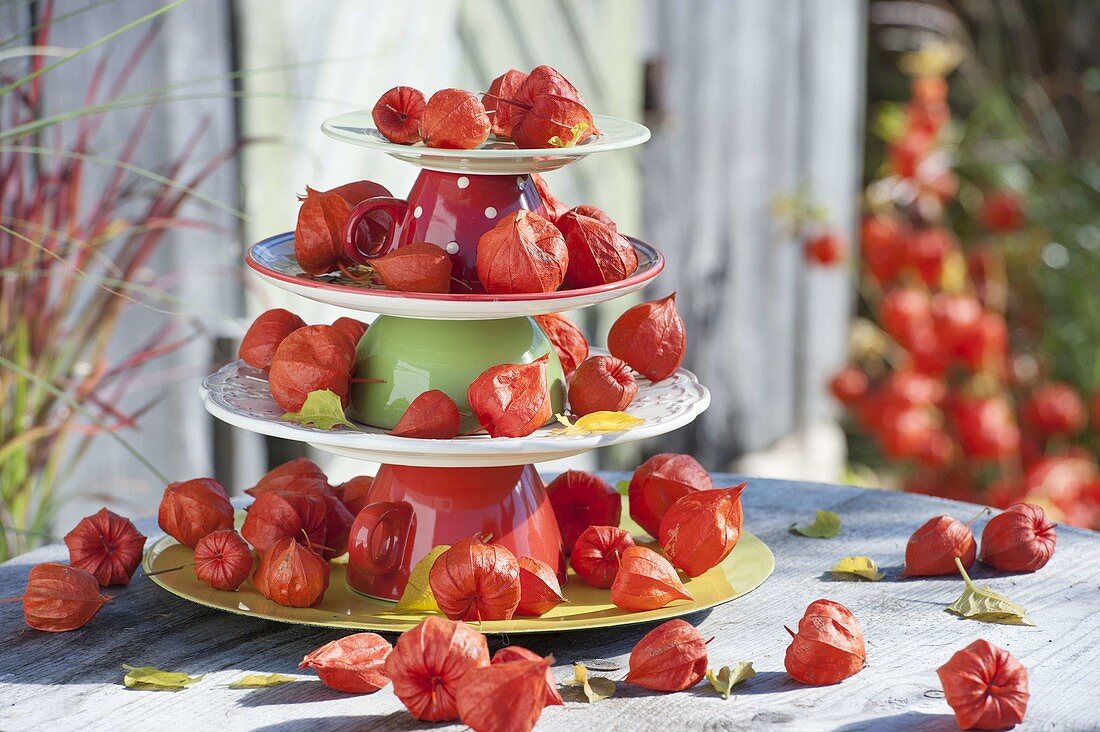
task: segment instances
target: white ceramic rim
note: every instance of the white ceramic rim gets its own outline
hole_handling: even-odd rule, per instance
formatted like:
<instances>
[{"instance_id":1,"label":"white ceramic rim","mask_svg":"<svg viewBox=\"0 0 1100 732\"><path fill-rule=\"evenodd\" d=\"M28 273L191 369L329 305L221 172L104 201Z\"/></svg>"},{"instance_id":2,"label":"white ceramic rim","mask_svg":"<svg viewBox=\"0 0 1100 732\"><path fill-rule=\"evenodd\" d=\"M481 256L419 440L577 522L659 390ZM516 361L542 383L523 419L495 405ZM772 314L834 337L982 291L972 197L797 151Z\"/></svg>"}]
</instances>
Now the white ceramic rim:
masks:
<instances>
[{"instance_id":1,"label":"white ceramic rim","mask_svg":"<svg viewBox=\"0 0 1100 732\"><path fill-rule=\"evenodd\" d=\"M543 294L490 296L478 295L416 293L399 293L378 289L357 288L346 285L313 281L269 267L253 254L261 248L294 236L291 232L285 232L260 241L250 247L245 257L246 265L265 281L283 290L314 301L359 311L410 318L448 320L488 320L556 313L587 307L637 292L652 282L665 266L664 256L655 246L627 236L639 254L639 261L650 261L649 266L616 283L572 291L566 290Z\"/></svg>"},{"instance_id":2,"label":"white ceramic rim","mask_svg":"<svg viewBox=\"0 0 1100 732\"><path fill-rule=\"evenodd\" d=\"M626 410L648 415L645 424L622 432L584 435L551 434L560 427L552 424L537 430L533 435L520 438L490 438L485 434L446 440L435 440L395 437L378 428L364 426L362 432L311 428L265 416L250 415L245 409L231 407L214 394L224 385L260 379L241 374L240 369L251 369L237 360L205 378L200 386L200 395L208 412L227 423L251 432L306 443L325 451L352 458L401 465L443 467L518 465L560 459L610 445L630 443L666 434L693 422L710 404L710 394L693 373L684 369L655 385L638 376L639 390L635 403ZM660 395L676 392L676 399ZM602 349L593 349L593 355L601 353Z\"/></svg>"},{"instance_id":3,"label":"white ceramic rim","mask_svg":"<svg viewBox=\"0 0 1100 732\"><path fill-rule=\"evenodd\" d=\"M422 144L404 145L387 141L374 125L370 110L359 110L333 116L323 122L321 128L326 135L334 139L381 151L403 159L420 157L468 161L485 160L497 161L557 158L574 159L595 153L613 151L643 144L650 139L651 131L644 125L627 119L606 115L593 115L593 121L601 133L574 147L522 149L513 147L463 149L429 148ZM491 137L489 143L506 144L512 143ZM377 134L381 140L368 135L368 131Z\"/></svg>"}]
</instances>

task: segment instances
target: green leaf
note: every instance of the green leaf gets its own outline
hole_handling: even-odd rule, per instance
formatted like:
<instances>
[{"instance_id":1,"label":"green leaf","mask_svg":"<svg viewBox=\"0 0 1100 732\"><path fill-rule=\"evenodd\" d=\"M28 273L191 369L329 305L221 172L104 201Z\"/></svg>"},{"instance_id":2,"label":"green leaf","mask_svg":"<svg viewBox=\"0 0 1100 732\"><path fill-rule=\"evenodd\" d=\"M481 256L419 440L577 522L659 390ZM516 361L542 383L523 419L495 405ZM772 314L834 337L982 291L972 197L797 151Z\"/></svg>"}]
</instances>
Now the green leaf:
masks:
<instances>
[{"instance_id":1,"label":"green leaf","mask_svg":"<svg viewBox=\"0 0 1100 732\"><path fill-rule=\"evenodd\" d=\"M312 425L321 429L330 430L339 425L358 431L358 427L347 419L339 398L333 391L325 389L313 391L308 394L302 407L298 412L289 412L282 415L281 420L285 421L296 422L304 426Z\"/></svg>"},{"instance_id":2,"label":"green leaf","mask_svg":"<svg viewBox=\"0 0 1100 732\"><path fill-rule=\"evenodd\" d=\"M841 526L840 517L835 512L824 510L817 510L815 519L809 526L802 527L791 525L791 532L807 537L816 538L833 538L839 533Z\"/></svg>"},{"instance_id":3,"label":"green leaf","mask_svg":"<svg viewBox=\"0 0 1100 732\"><path fill-rule=\"evenodd\" d=\"M841 559L829 572L848 579L863 579L871 581L878 581L884 578L885 574L879 571L875 563L871 558L864 556L849 556Z\"/></svg>"},{"instance_id":4,"label":"green leaf","mask_svg":"<svg viewBox=\"0 0 1100 732\"><path fill-rule=\"evenodd\" d=\"M202 675L192 677L184 673L164 671L151 666L145 666L137 667L124 664L123 668L128 671L123 680L125 687L142 690L178 691L201 680Z\"/></svg>"},{"instance_id":5,"label":"green leaf","mask_svg":"<svg viewBox=\"0 0 1100 732\"><path fill-rule=\"evenodd\" d=\"M245 675L229 684L228 688L240 689L273 687L293 682L298 678L291 676L277 673L259 674L254 673Z\"/></svg>"},{"instance_id":6,"label":"green leaf","mask_svg":"<svg viewBox=\"0 0 1100 732\"><path fill-rule=\"evenodd\" d=\"M404 590L396 606L389 612L406 614L427 613L439 613L440 610L432 592L429 582L429 573L435 561L451 547L447 545L439 545L432 548L429 553L419 560L414 567Z\"/></svg>"},{"instance_id":7,"label":"green leaf","mask_svg":"<svg viewBox=\"0 0 1100 732\"><path fill-rule=\"evenodd\" d=\"M718 671L711 669L707 671L706 678L717 692L726 700L730 697L732 687L754 677L756 673L751 662L738 662L732 666L724 666Z\"/></svg>"},{"instance_id":8,"label":"green leaf","mask_svg":"<svg viewBox=\"0 0 1100 732\"><path fill-rule=\"evenodd\" d=\"M969 619L992 623L1031 626L1036 625L1027 617L1025 608L994 592L987 587L978 587L974 585L958 557L954 560L965 582L964 591L956 601L946 608L947 612Z\"/></svg>"},{"instance_id":9,"label":"green leaf","mask_svg":"<svg viewBox=\"0 0 1100 732\"><path fill-rule=\"evenodd\" d=\"M616 682L610 678L589 676L587 668L582 663L574 663L573 667L574 673L574 679L566 682L566 686L579 687L578 692L581 701L591 703L612 697L616 690Z\"/></svg>"}]
</instances>

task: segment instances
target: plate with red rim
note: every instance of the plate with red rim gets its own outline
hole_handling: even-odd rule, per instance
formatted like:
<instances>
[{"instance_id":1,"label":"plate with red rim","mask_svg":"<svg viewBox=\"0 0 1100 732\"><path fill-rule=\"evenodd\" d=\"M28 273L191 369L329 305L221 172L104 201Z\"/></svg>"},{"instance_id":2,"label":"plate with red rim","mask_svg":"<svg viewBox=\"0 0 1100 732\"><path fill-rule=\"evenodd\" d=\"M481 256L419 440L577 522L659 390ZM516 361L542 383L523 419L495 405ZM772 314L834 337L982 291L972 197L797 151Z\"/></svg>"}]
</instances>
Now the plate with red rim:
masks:
<instances>
[{"instance_id":1,"label":"plate with red rim","mask_svg":"<svg viewBox=\"0 0 1100 732\"><path fill-rule=\"evenodd\" d=\"M246 264L264 280L281 289L318 302L359 311L413 318L447 320L486 320L528 316L579 309L627 295L642 289L664 269L665 261L659 250L647 243L631 237L627 237L636 250L639 263L634 273L621 281L593 287L560 290L549 293L516 294L456 293L445 294L397 292L358 283L338 272L324 275L310 275L303 272L294 255L294 232L286 232L265 239L253 245L246 254Z\"/></svg>"},{"instance_id":2,"label":"plate with red rim","mask_svg":"<svg viewBox=\"0 0 1100 732\"><path fill-rule=\"evenodd\" d=\"M563 594L567 600L540 617L515 617L510 620L472 623L473 627L487 634L525 634L589 630L653 622L688 615L737 599L760 586L774 570L774 556L765 543L748 531L743 531L738 544L722 563L696 578L680 577L694 600L674 602L664 608L630 613L611 604L609 590L592 587L577 578L570 568ZM197 579L192 568L193 550L166 536L155 542L144 554L143 570L148 573L176 568L181 569L151 576L150 580L180 598L211 608L260 619L312 626L397 633L410 629L423 620L424 614L393 614L395 603L366 596L351 590L345 582L346 556L332 561L329 587L320 603L311 608L293 608L280 605L263 597L247 579L237 591L216 590ZM622 527L635 536L638 543L657 549L656 544L629 518L624 506ZM243 519L243 511L237 511L238 528Z\"/></svg>"},{"instance_id":3,"label":"plate with red rim","mask_svg":"<svg viewBox=\"0 0 1100 732\"><path fill-rule=\"evenodd\" d=\"M331 138L381 151L395 158L424 168L446 172L481 174L515 174L553 171L594 153L619 150L643 144L650 138L650 130L640 123L608 115L592 115L599 133L572 147L525 149L519 148L509 139L492 136L478 148L465 150L428 147L422 144L404 145L390 142L375 126L369 109L335 115L322 123L322 131Z\"/></svg>"},{"instance_id":4,"label":"plate with red rim","mask_svg":"<svg viewBox=\"0 0 1100 732\"><path fill-rule=\"evenodd\" d=\"M691 422L709 406L710 394L693 373L682 368L669 377L655 384L637 375L639 392L625 411L643 420L643 424L624 431L586 434L566 434L556 422L543 427L526 437L492 438L485 434L465 436L447 440L420 439L394 436L379 428L362 426L360 432L341 428L326 430L281 420L284 411L271 397L265 372L236 360L204 379L199 390L206 409L214 416L234 426L265 435L307 443L325 451L357 459L401 465L446 467L519 465L565 458L609 445L632 442L668 433ZM592 349L594 354L605 353L600 349Z\"/></svg>"}]
</instances>

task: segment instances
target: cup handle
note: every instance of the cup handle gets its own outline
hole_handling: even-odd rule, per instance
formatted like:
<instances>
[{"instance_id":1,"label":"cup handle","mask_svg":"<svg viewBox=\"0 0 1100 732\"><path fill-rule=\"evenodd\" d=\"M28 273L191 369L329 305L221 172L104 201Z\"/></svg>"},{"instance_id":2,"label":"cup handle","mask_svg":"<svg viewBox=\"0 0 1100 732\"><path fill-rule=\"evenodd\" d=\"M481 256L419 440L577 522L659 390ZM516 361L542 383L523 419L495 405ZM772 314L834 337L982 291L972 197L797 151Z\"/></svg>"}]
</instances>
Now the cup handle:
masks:
<instances>
[{"instance_id":1,"label":"cup handle","mask_svg":"<svg viewBox=\"0 0 1100 732\"><path fill-rule=\"evenodd\" d=\"M412 507L405 501L372 503L364 507L360 513L374 517L374 521L364 527L366 531L365 541L367 560L367 564L359 568L368 575L386 575L396 570L403 554L412 518Z\"/></svg>"},{"instance_id":2,"label":"cup handle","mask_svg":"<svg viewBox=\"0 0 1100 732\"><path fill-rule=\"evenodd\" d=\"M376 197L362 201L352 209L344 228L344 244L345 254L353 261L364 264L370 259L390 251L393 241L398 221L404 217L408 207L408 201L390 197ZM366 248L361 247L360 225L365 217L377 210L381 210L389 214L387 230L379 245L369 240Z\"/></svg>"}]
</instances>

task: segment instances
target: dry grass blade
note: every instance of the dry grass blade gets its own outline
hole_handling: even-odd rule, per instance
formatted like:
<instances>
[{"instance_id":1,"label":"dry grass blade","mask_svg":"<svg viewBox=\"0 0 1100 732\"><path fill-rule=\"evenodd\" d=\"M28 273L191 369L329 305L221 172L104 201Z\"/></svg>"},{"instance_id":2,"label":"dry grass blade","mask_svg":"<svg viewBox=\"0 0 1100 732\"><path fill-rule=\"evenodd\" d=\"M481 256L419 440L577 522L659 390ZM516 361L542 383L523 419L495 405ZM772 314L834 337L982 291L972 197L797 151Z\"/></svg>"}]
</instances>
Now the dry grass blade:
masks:
<instances>
[{"instance_id":1,"label":"dry grass blade","mask_svg":"<svg viewBox=\"0 0 1100 732\"><path fill-rule=\"evenodd\" d=\"M140 372L203 334L197 317L185 333L168 322L128 352L118 353L116 334L124 311L137 305L172 319L196 308L148 276L147 265L170 230L211 227L208 223L180 215L180 207L191 199L243 220L243 213L201 192L204 181L239 150L242 140L205 160L193 160L206 127L201 123L171 161L153 171L135 163L160 96L154 93L124 102L121 95L135 69L141 68L158 35L157 17L183 3L170 2L50 64L40 51L49 48L53 23L107 3L97 3L55 16L53 1L41 2L37 26L11 39L36 49L25 76L0 75L0 135L11 144L0 145L0 519L0 560L31 547L49 533L58 486L95 441L106 438L120 444L162 484L168 479L123 436L157 400L156 395L131 408L119 406L141 386ZM52 69L99 48L102 55L92 70L81 107L48 118L41 116L42 83ZM97 134L108 122L110 111L128 106L145 107L126 131L119 151L102 150ZM105 47L116 37L143 24L148 28L121 62L111 64ZM101 186L87 186L88 166L111 168ZM149 385L174 376L171 370L161 370ZM182 179L184 169L198 171Z\"/></svg>"}]
</instances>

